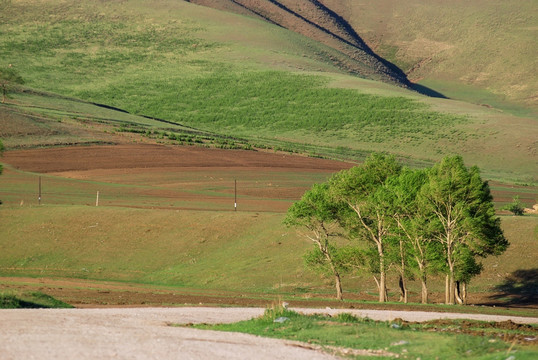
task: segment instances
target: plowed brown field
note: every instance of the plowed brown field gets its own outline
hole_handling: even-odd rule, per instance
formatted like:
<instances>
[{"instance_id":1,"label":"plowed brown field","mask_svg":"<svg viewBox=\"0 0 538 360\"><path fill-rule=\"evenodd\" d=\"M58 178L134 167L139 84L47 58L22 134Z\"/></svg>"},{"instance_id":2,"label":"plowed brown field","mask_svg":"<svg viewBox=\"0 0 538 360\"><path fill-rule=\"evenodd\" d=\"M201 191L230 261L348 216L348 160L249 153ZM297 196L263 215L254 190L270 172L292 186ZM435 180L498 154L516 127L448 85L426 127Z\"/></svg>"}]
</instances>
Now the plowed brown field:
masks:
<instances>
[{"instance_id":1,"label":"plowed brown field","mask_svg":"<svg viewBox=\"0 0 538 360\"><path fill-rule=\"evenodd\" d=\"M9 151L5 153L3 161L18 169L28 171L44 173L73 172L102 169L124 169L176 167L203 168L248 168L253 169L262 168L314 170L332 172L351 167L351 164L336 161L276 153L254 151L210 149L202 147L190 146L133 145L73 147Z\"/></svg>"}]
</instances>

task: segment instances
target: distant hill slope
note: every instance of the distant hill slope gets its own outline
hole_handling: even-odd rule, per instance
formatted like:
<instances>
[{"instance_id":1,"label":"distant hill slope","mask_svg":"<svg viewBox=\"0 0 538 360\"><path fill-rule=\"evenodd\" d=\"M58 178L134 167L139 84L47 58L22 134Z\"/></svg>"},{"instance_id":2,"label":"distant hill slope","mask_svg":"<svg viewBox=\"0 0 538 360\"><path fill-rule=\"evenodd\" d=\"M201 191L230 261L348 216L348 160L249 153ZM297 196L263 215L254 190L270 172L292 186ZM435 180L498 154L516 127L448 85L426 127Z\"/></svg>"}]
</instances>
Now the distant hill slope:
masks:
<instances>
[{"instance_id":1,"label":"distant hill slope","mask_svg":"<svg viewBox=\"0 0 538 360\"><path fill-rule=\"evenodd\" d=\"M538 52L537 48L538 30L538 3L534 0L473 0L469 1L421 0L398 1L394 0L360 1L350 0L320 0L326 5L343 16L373 50L404 70L411 81L418 82L441 92L449 97L505 109L518 113L514 104L532 109L535 115L538 111Z\"/></svg>"},{"instance_id":2,"label":"distant hill slope","mask_svg":"<svg viewBox=\"0 0 538 360\"><path fill-rule=\"evenodd\" d=\"M151 133L151 137L168 137L172 131L183 142L195 136L210 136L215 143L241 138L253 145L268 146L317 155L357 159L372 151L385 151L421 164L436 161L448 154L461 154L470 165L478 165L489 179L536 183L537 119L513 116L497 110L462 102L423 96L393 83L369 80L347 74L330 59L344 59L345 55L328 45L259 19L174 0L133 0L98 2L86 0L26 0L0 3L0 67L12 66L25 81L26 90L10 93L5 105L0 105L0 136L7 148L78 143L107 143L113 140L103 131L88 131L86 124L99 125L104 120L113 131ZM315 21L349 43L355 41L359 50L360 41L331 15ZM87 104L98 103L128 111L102 112ZM153 118L167 121L148 124ZM42 91L53 96L40 96ZM12 118L21 119L14 125Z\"/></svg>"},{"instance_id":3,"label":"distant hill slope","mask_svg":"<svg viewBox=\"0 0 538 360\"><path fill-rule=\"evenodd\" d=\"M337 65L346 70L367 74L369 70L361 64L367 64L385 77L393 77L405 83L408 77L411 81L420 83L449 97L508 110L517 114L530 114L520 107L530 109L535 115L538 110L538 78L536 74L538 54L536 43L538 36L538 6L535 0L473 0L469 1L417 0L402 1L392 0L363 1L351 0L268 0L193 0L189 2L260 17L321 42L338 50L349 59L337 61ZM393 63L403 70L395 69L388 61Z\"/></svg>"},{"instance_id":4,"label":"distant hill slope","mask_svg":"<svg viewBox=\"0 0 538 360\"><path fill-rule=\"evenodd\" d=\"M401 86L407 87L411 85L405 74L396 66L375 54L342 16L325 6L322 2L314 0L209 0L190 0L189 2L218 9L231 11L258 17L313 39L338 51L331 59L337 66L347 71L369 78L394 83Z\"/></svg>"}]
</instances>

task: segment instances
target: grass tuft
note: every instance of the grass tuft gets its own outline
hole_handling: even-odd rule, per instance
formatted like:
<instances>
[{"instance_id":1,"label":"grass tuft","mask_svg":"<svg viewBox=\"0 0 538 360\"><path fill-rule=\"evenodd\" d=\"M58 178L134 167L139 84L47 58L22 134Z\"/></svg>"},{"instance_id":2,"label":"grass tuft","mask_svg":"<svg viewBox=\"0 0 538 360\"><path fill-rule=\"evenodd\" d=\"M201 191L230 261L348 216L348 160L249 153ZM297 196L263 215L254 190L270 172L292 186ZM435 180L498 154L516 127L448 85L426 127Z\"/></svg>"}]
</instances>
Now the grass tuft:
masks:
<instances>
[{"instance_id":1,"label":"grass tuft","mask_svg":"<svg viewBox=\"0 0 538 360\"><path fill-rule=\"evenodd\" d=\"M31 308L71 308L74 307L49 295L39 292L0 292L0 309L8 309Z\"/></svg>"}]
</instances>

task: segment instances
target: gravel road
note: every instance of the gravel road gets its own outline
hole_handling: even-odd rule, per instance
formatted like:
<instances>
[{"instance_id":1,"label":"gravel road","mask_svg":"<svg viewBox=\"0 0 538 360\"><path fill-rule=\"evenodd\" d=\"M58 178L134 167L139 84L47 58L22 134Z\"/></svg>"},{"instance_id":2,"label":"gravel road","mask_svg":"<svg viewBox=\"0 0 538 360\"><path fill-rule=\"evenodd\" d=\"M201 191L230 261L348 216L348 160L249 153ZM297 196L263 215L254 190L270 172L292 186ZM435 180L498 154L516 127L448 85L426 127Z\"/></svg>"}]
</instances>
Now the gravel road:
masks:
<instances>
[{"instance_id":1,"label":"gravel road","mask_svg":"<svg viewBox=\"0 0 538 360\"><path fill-rule=\"evenodd\" d=\"M263 338L243 334L196 330L191 328L171 327L170 323L186 324L191 323L219 323L240 321L261 315L265 309L257 308L118 308L96 309L32 309L0 310L0 357L5 360L10 359L251 359L335 359L334 357L314 349L306 348L290 341ZM420 321L443 318L468 318L490 321L501 321L510 320L521 323L538 323L538 318L523 318L499 316L374 310L294 309L306 313L328 313L332 315L338 312L347 312L359 316L367 316L376 320L388 320L396 318L412 321Z\"/></svg>"}]
</instances>

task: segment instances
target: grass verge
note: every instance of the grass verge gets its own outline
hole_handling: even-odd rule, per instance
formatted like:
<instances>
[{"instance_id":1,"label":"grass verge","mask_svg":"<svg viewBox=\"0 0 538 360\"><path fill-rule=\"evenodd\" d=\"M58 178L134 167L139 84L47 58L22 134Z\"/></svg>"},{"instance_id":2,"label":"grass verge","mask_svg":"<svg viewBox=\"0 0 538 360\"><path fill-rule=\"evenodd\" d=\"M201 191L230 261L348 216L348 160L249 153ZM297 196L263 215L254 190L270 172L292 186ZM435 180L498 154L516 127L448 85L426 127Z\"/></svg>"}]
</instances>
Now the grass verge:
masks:
<instances>
[{"instance_id":1,"label":"grass verge","mask_svg":"<svg viewBox=\"0 0 538 360\"><path fill-rule=\"evenodd\" d=\"M334 354L358 359L373 356L383 358L442 359L517 359L534 359L538 353L536 338L538 330L535 326L524 326L515 328L506 326L496 327L488 323L463 321L441 321L422 323L409 323L397 320L392 322L374 321L367 318L358 318L350 314L345 313L332 317L324 315L315 315L307 316L279 307L267 309L263 316L247 321L230 324L206 325L194 325L195 328L245 333L267 337L294 340L306 343L305 346L323 350ZM533 341L525 340L533 337Z\"/></svg>"}]
</instances>

